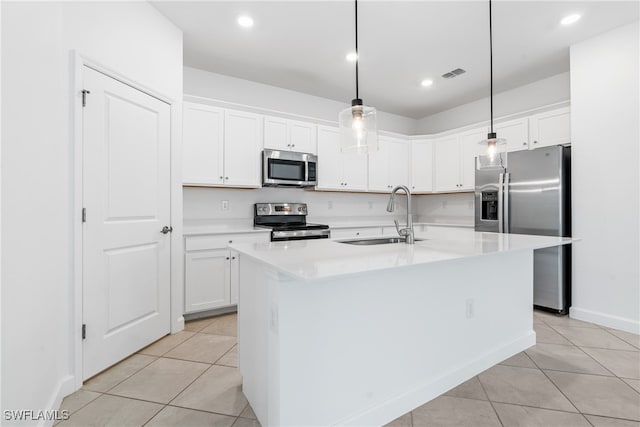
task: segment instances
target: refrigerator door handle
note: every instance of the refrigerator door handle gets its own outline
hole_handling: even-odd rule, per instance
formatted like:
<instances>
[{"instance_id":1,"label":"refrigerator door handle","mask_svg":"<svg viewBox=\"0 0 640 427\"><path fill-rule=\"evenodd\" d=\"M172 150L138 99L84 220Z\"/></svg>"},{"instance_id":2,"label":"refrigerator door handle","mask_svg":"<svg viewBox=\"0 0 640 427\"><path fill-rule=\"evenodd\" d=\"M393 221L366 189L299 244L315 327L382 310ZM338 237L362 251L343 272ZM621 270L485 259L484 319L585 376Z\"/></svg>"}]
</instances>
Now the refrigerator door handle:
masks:
<instances>
[{"instance_id":1,"label":"refrigerator door handle","mask_svg":"<svg viewBox=\"0 0 640 427\"><path fill-rule=\"evenodd\" d=\"M503 202L504 198L503 197L503 193L504 173L500 173L498 181L498 233L504 233L503 220Z\"/></svg>"},{"instance_id":2,"label":"refrigerator door handle","mask_svg":"<svg viewBox=\"0 0 640 427\"><path fill-rule=\"evenodd\" d=\"M503 188L504 194L504 211L503 215L504 219L504 224L503 228L505 233L510 233L510 227L509 208L510 210L509 201L509 196L510 190L509 186L510 178L510 173L505 173L504 176Z\"/></svg>"}]
</instances>

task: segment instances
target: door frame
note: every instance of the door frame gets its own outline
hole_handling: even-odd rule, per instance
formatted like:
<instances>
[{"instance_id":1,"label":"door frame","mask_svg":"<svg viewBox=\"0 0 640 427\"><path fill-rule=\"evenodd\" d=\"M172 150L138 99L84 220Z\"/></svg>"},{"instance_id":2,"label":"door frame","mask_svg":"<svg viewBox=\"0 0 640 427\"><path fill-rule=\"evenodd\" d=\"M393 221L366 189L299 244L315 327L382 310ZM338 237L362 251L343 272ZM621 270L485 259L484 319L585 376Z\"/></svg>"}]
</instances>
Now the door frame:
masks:
<instances>
[{"instance_id":1,"label":"door frame","mask_svg":"<svg viewBox=\"0 0 640 427\"><path fill-rule=\"evenodd\" d=\"M175 99L123 75L112 68L77 51L71 51L70 114L72 121L70 128L72 160L73 167L72 174L73 195L71 220L73 221L72 230L73 247L72 252L73 266L71 306L72 314L69 328L71 353L70 368L74 378L75 390L80 389L83 383L83 341L81 334L83 319L83 230L82 219L83 197L83 108L82 104L83 72L85 66L95 70L164 102L170 106L170 224L173 228L171 235L170 250L170 332L175 333L184 329L183 304L184 297L183 286L182 204L181 161L182 98ZM91 101L90 93L87 99Z\"/></svg>"}]
</instances>

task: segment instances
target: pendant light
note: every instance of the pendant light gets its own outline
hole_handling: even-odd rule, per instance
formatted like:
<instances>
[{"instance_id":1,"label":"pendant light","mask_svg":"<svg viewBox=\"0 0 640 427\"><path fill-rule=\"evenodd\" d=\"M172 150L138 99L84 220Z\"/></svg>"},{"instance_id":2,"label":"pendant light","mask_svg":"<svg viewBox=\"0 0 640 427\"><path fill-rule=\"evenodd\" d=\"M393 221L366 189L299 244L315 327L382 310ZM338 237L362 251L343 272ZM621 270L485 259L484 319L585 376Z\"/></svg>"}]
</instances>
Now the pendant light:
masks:
<instances>
[{"instance_id":1,"label":"pendant light","mask_svg":"<svg viewBox=\"0 0 640 427\"><path fill-rule=\"evenodd\" d=\"M374 152L378 150L378 138L376 124L376 109L365 105L359 95L359 73L358 32L358 1L355 0L355 55L356 53L355 70L356 98L351 101L351 107L347 108L340 112L339 117L339 121L341 141L341 150L356 152L362 154Z\"/></svg>"},{"instance_id":2,"label":"pendant light","mask_svg":"<svg viewBox=\"0 0 640 427\"><path fill-rule=\"evenodd\" d=\"M493 93L493 54L492 31L492 2L489 0L489 30L490 52L490 130L487 136L487 139L483 139L480 144L483 148L483 152L477 157L477 169L483 169L506 168L507 164L506 141L504 138L498 138L497 134L494 130Z\"/></svg>"}]
</instances>

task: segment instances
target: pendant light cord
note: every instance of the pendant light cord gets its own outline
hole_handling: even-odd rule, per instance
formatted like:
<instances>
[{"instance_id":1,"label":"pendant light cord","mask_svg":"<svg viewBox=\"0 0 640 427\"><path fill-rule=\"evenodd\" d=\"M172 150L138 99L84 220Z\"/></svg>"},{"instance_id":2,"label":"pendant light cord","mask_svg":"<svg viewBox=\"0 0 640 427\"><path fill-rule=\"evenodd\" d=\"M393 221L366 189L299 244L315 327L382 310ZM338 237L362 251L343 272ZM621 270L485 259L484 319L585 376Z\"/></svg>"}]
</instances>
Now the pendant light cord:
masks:
<instances>
[{"instance_id":1,"label":"pendant light cord","mask_svg":"<svg viewBox=\"0 0 640 427\"><path fill-rule=\"evenodd\" d=\"M491 119L490 128L491 126L490 132L494 134L493 123L494 114L493 109L493 56L492 33L492 4L491 0L489 0L489 27L490 49L490 109Z\"/></svg>"},{"instance_id":2,"label":"pendant light cord","mask_svg":"<svg viewBox=\"0 0 640 427\"><path fill-rule=\"evenodd\" d=\"M358 42L358 2L359 1L355 0L355 44L356 62L355 66L356 88L356 99L359 99L359 78L358 67L359 63Z\"/></svg>"}]
</instances>

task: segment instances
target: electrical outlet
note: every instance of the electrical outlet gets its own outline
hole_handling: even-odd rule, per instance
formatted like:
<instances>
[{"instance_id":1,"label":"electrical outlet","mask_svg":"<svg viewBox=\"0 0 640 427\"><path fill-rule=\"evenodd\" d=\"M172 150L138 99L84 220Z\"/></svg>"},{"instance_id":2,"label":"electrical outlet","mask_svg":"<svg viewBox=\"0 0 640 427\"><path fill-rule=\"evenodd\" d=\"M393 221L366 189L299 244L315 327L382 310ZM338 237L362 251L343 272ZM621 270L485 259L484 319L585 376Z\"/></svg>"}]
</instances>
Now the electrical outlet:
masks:
<instances>
[{"instance_id":1,"label":"electrical outlet","mask_svg":"<svg viewBox=\"0 0 640 427\"><path fill-rule=\"evenodd\" d=\"M473 318L475 315L475 308L474 299L467 299L466 302L466 318L469 319Z\"/></svg>"},{"instance_id":2,"label":"electrical outlet","mask_svg":"<svg viewBox=\"0 0 640 427\"><path fill-rule=\"evenodd\" d=\"M373 203L374 202L370 201L368 202L368 206L370 210L373 209Z\"/></svg>"},{"instance_id":3,"label":"electrical outlet","mask_svg":"<svg viewBox=\"0 0 640 427\"><path fill-rule=\"evenodd\" d=\"M328 201L328 209L333 209L333 201Z\"/></svg>"},{"instance_id":4,"label":"electrical outlet","mask_svg":"<svg viewBox=\"0 0 640 427\"><path fill-rule=\"evenodd\" d=\"M229 201L227 200L222 200L221 203L221 210L224 211L228 211L229 209Z\"/></svg>"}]
</instances>

